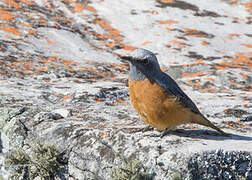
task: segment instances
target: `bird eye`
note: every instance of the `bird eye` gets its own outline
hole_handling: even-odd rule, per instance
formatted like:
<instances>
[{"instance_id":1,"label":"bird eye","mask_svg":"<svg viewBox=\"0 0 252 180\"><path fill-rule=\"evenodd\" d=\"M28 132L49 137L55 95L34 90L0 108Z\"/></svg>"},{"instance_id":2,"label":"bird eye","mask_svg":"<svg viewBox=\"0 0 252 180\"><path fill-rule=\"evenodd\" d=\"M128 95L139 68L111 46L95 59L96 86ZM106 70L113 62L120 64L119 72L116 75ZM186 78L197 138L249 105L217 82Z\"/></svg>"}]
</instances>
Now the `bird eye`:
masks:
<instances>
[{"instance_id":1,"label":"bird eye","mask_svg":"<svg viewBox=\"0 0 252 180\"><path fill-rule=\"evenodd\" d=\"M146 58L142 60L142 64L147 65L149 62L150 61Z\"/></svg>"}]
</instances>

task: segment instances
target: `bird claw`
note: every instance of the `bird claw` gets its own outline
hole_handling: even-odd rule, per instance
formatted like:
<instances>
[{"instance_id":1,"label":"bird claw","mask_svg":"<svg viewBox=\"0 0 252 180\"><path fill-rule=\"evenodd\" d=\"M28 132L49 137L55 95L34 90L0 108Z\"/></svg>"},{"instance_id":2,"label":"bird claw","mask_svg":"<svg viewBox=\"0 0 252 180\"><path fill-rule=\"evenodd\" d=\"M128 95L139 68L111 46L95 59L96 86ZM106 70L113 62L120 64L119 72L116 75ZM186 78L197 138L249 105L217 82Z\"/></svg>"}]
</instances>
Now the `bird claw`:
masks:
<instances>
[{"instance_id":1,"label":"bird claw","mask_svg":"<svg viewBox=\"0 0 252 180\"><path fill-rule=\"evenodd\" d=\"M162 138L168 134L170 133L170 129L166 128L165 130L158 134L150 134L145 136L152 137L157 137Z\"/></svg>"},{"instance_id":2,"label":"bird claw","mask_svg":"<svg viewBox=\"0 0 252 180\"><path fill-rule=\"evenodd\" d=\"M162 138L168 134L170 133L170 129L166 128L164 131L163 130L159 136L161 137L159 138Z\"/></svg>"}]
</instances>

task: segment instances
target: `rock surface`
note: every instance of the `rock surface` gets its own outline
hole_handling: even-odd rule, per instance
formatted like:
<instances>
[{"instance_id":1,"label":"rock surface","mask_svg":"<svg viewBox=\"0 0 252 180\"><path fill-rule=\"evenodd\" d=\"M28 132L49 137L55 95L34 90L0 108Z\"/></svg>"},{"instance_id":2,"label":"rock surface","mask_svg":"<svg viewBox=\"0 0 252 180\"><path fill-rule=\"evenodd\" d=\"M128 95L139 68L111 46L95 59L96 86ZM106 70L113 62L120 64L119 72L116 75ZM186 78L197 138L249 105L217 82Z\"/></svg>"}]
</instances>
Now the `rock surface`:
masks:
<instances>
[{"instance_id":1,"label":"rock surface","mask_svg":"<svg viewBox=\"0 0 252 180\"><path fill-rule=\"evenodd\" d=\"M207 1L185 0L140 0L136 1L112 0L79 1L71 0L55 1L25 0L2 0L0 4L0 150L0 178L7 179L13 172L13 168L6 168L5 160L14 149L21 149L25 152L31 152L33 146L41 143L54 144L67 160L62 164L63 170L56 174L56 179L115 179L143 178L156 179L193 178L196 166L202 168L202 177L217 178L215 171L209 171L207 163L218 164L219 161L224 162L229 158L234 159L235 166L230 165L231 170L219 172L223 178L240 177L251 178L252 126L251 118L252 114L252 15L252 2L248 0L211 0ZM119 56L141 47L156 53L163 70L173 77L198 106L202 113L223 130L234 135L222 138L218 133L204 127L190 124L178 127L179 131L173 131L163 138L155 137L161 133L154 130L142 131L146 125L139 118L129 101L127 83L128 65L121 62ZM236 171L231 171L233 167L241 167ZM22 173L23 178L27 176L27 172Z\"/></svg>"}]
</instances>

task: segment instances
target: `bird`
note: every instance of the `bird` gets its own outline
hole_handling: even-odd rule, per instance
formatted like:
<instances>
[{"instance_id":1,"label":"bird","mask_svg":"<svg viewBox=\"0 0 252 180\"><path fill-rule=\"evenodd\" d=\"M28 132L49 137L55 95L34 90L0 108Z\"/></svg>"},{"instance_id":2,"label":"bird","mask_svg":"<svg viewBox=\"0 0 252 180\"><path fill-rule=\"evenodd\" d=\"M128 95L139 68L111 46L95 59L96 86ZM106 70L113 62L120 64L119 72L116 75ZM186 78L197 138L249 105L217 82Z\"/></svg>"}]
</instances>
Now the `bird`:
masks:
<instances>
[{"instance_id":1,"label":"bird","mask_svg":"<svg viewBox=\"0 0 252 180\"><path fill-rule=\"evenodd\" d=\"M128 55L121 56L121 60L129 62L130 68L128 81L129 89L129 94L132 105L140 116L149 126L167 134L167 131L171 130L182 124L188 123L192 123L201 125L212 128L217 131L222 135L227 135L227 134L208 120L199 110L195 104L185 93L171 77L167 74L162 71L158 62L157 58L154 53L146 49L138 48L132 52Z\"/></svg>"}]
</instances>

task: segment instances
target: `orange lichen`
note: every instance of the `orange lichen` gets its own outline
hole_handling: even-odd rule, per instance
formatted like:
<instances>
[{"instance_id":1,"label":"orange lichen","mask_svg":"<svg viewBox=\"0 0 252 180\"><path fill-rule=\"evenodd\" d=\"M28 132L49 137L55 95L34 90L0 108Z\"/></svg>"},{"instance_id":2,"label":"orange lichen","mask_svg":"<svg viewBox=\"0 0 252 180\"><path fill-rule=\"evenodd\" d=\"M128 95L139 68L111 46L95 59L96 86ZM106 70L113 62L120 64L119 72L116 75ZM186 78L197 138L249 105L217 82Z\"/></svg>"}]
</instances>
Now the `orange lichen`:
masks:
<instances>
[{"instance_id":1,"label":"orange lichen","mask_svg":"<svg viewBox=\"0 0 252 180\"><path fill-rule=\"evenodd\" d=\"M127 68L128 66L121 64L116 65L122 68Z\"/></svg>"},{"instance_id":2,"label":"orange lichen","mask_svg":"<svg viewBox=\"0 0 252 180\"><path fill-rule=\"evenodd\" d=\"M175 31L175 28L166 28L168 32Z\"/></svg>"},{"instance_id":3,"label":"orange lichen","mask_svg":"<svg viewBox=\"0 0 252 180\"><path fill-rule=\"evenodd\" d=\"M198 59L196 62L196 63L201 64L205 64L205 63L202 59Z\"/></svg>"},{"instance_id":4,"label":"orange lichen","mask_svg":"<svg viewBox=\"0 0 252 180\"><path fill-rule=\"evenodd\" d=\"M166 47L170 48L171 47L170 43L165 44Z\"/></svg>"},{"instance_id":5,"label":"orange lichen","mask_svg":"<svg viewBox=\"0 0 252 180\"><path fill-rule=\"evenodd\" d=\"M240 45L244 46L248 48L252 48L252 44L242 44Z\"/></svg>"},{"instance_id":6,"label":"orange lichen","mask_svg":"<svg viewBox=\"0 0 252 180\"><path fill-rule=\"evenodd\" d=\"M123 45L123 49L128 51L132 51L138 48L135 47L126 45Z\"/></svg>"},{"instance_id":7,"label":"orange lichen","mask_svg":"<svg viewBox=\"0 0 252 180\"><path fill-rule=\"evenodd\" d=\"M233 125L232 125L228 123L225 124L229 127L227 128L233 129L234 128Z\"/></svg>"},{"instance_id":8,"label":"orange lichen","mask_svg":"<svg viewBox=\"0 0 252 180\"><path fill-rule=\"evenodd\" d=\"M112 49L113 48L115 47L115 44L111 42L112 43L107 43L106 46Z\"/></svg>"},{"instance_id":9,"label":"orange lichen","mask_svg":"<svg viewBox=\"0 0 252 180\"><path fill-rule=\"evenodd\" d=\"M56 43L55 42L50 40L47 40L47 43L52 45Z\"/></svg>"},{"instance_id":10,"label":"orange lichen","mask_svg":"<svg viewBox=\"0 0 252 180\"><path fill-rule=\"evenodd\" d=\"M210 90L208 89L200 89L200 92L208 92Z\"/></svg>"},{"instance_id":11,"label":"orange lichen","mask_svg":"<svg viewBox=\"0 0 252 180\"><path fill-rule=\"evenodd\" d=\"M170 24L168 25L173 24L178 24L180 22L173 20L165 20L163 21L159 21L158 23L162 25L163 24Z\"/></svg>"},{"instance_id":12,"label":"orange lichen","mask_svg":"<svg viewBox=\"0 0 252 180\"><path fill-rule=\"evenodd\" d=\"M233 22L237 23L242 22L245 20L241 18L240 19L235 17L234 17L233 20Z\"/></svg>"},{"instance_id":13,"label":"orange lichen","mask_svg":"<svg viewBox=\"0 0 252 180\"><path fill-rule=\"evenodd\" d=\"M111 27L107 21L103 19L98 19L97 18L96 23L100 26L105 30L109 32L108 33L102 34L97 34L98 38L105 40L106 39L111 39L115 41L115 43L121 45L119 46L123 46L125 45L121 43L122 39L122 35L120 34L121 32Z\"/></svg>"},{"instance_id":14,"label":"orange lichen","mask_svg":"<svg viewBox=\"0 0 252 180\"><path fill-rule=\"evenodd\" d=\"M24 4L29 5L33 5L34 3L34 2L26 0L21 0Z\"/></svg>"},{"instance_id":15,"label":"orange lichen","mask_svg":"<svg viewBox=\"0 0 252 180\"><path fill-rule=\"evenodd\" d=\"M28 28L32 27L32 25L24 23L20 24L25 27L30 27Z\"/></svg>"},{"instance_id":16,"label":"orange lichen","mask_svg":"<svg viewBox=\"0 0 252 180\"><path fill-rule=\"evenodd\" d=\"M126 100L119 98L116 100L120 103L122 103L126 102Z\"/></svg>"},{"instance_id":17,"label":"orange lichen","mask_svg":"<svg viewBox=\"0 0 252 180\"><path fill-rule=\"evenodd\" d=\"M5 0L5 3L16 8L22 8L22 5L21 4L16 2L17 1L11 0Z\"/></svg>"},{"instance_id":18,"label":"orange lichen","mask_svg":"<svg viewBox=\"0 0 252 180\"><path fill-rule=\"evenodd\" d=\"M76 12L80 12L84 10L87 10L92 12L96 12L96 10L92 7L87 5L87 2L84 1L81 5L81 3L78 3L72 0L64 0L70 2L72 5L73 3L75 13Z\"/></svg>"},{"instance_id":19,"label":"orange lichen","mask_svg":"<svg viewBox=\"0 0 252 180\"><path fill-rule=\"evenodd\" d=\"M215 66L214 65L215 69L220 70L226 70L228 68L221 66Z\"/></svg>"},{"instance_id":20,"label":"orange lichen","mask_svg":"<svg viewBox=\"0 0 252 180\"><path fill-rule=\"evenodd\" d=\"M228 38L231 39L233 39L233 37L240 37L240 34L228 34Z\"/></svg>"},{"instance_id":21,"label":"orange lichen","mask_svg":"<svg viewBox=\"0 0 252 180\"><path fill-rule=\"evenodd\" d=\"M14 18L13 14L12 16L11 13L4 11L0 10L0 19L5 20L3 21L8 21Z\"/></svg>"},{"instance_id":22,"label":"orange lichen","mask_svg":"<svg viewBox=\"0 0 252 180\"><path fill-rule=\"evenodd\" d=\"M48 58L48 59L52 61L57 62L58 60L57 56L52 56Z\"/></svg>"},{"instance_id":23,"label":"orange lichen","mask_svg":"<svg viewBox=\"0 0 252 180\"><path fill-rule=\"evenodd\" d=\"M48 60L42 58L38 61L45 63L48 63Z\"/></svg>"},{"instance_id":24,"label":"orange lichen","mask_svg":"<svg viewBox=\"0 0 252 180\"><path fill-rule=\"evenodd\" d=\"M13 34L17 36L21 36L22 34L18 31L19 30L15 28L6 24L3 24L5 25L1 28L0 29L0 30Z\"/></svg>"},{"instance_id":25,"label":"orange lichen","mask_svg":"<svg viewBox=\"0 0 252 180\"><path fill-rule=\"evenodd\" d=\"M252 61L250 59L252 56L251 54L251 56L248 54L246 54L242 52L238 52L236 55L236 58L232 60L233 66L239 68L243 66L249 67L252 68Z\"/></svg>"},{"instance_id":26,"label":"orange lichen","mask_svg":"<svg viewBox=\"0 0 252 180\"><path fill-rule=\"evenodd\" d=\"M65 67L63 68L69 71L73 72L77 71L69 67Z\"/></svg>"},{"instance_id":27,"label":"orange lichen","mask_svg":"<svg viewBox=\"0 0 252 180\"><path fill-rule=\"evenodd\" d=\"M193 36L197 35L200 31L195 29L186 28L183 30L186 35Z\"/></svg>"},{"instance_id":28,"label":"orange lichen","mask_svg":"<svg viewBox=\"0 0 252 180\"><path fill-rule=\"evenodd\" d=\"M230 84L234 86L240 85L238 84L240 83L233 82L231 79Z\"/></svg>"},{"instance_id":29,"label":"orange lichen","mask_svg":"<svg viewBox=\"0 0 252 180\"><path fill-rule=\"evenodd\" d=\"M249 1L251 2L245 3L243 5L250 13L252 10L251 11L252 8L252 0Z\"/></svg>"},{"instance_id":30,"label":"orange lichen","mask_svg":"<svg viewBox=\"0 0 252 180\"><path fill-rule=\"evenodd\" d=\"M36 31L29 29L28 32L31 36L32 35L37 34L37 31Z\"/></svg>"},{"instance_id":31,"label":"orange lichen","mask_svg":"<svg viewBox=\"0 0 252 180\"><path fill-rule=\"evenodd\" d=\"M199 72L193 73L183 73L182 76L187 77L191 77L189 78L200 76L202 76L204 73L200 71Z\"/></svg>"},{"instance_id":32,"label":"orange lichen","mask_svg":"<svg viewBox=\"0 0 252 180\"><path fill-rule=\"evenodd\" d=\"M226 67L237 68L241 68L244 66L242 64L229 62L222 62L220 63L219 63L224 69L226 65ZM239 61L238 59L237 61Z\"/></svg>"},{"instance_id":33,"label":"orange lichen","mask_svg":"<svg viewBox=\"0 0 252 180\"><path fill-rule=\"evenodd\" d=\"M213 86L209 88L209 92L214 92L215 87Z\"/></svg>"},{"instance_id":34,"label":"orange lichen","mask_svg":"<svg viewBox=\"0 0 252 180\"><path fill-rule=\"evenodd\" d=\"M147 11L151 14L155 14L155 15L159 14L158 11L152 10Z\"/></svg>"},{"instance_id":35,"label":"orange lichen","mask_svg":"<svg viewBox=\"0 0 252 180\"><path fill-rule=\"evenodd\" d=\"M62 98L65 100L66 100L70 98L71 96L72 95L67 95Z\"/></svg>"},{"instance_id":36,"label":"orange lichen","mask_svg":"<svg viewBox=\"0 0 252 180\"><path fill-rule=\"evenodd\" d=\"M204 46L211 44L205 40L202 40L201 45L205 45Z\"/></svg>"},{"instance_id":37,"label":"orange lichen","mask_svg":"<svg viewBox=\"0 0 252 180\"><path fill-rule=\"evenodd\" d=\"M170 42L175 45L179 47L177 48L181 48L179 49L184 48L185 43L181 41L175 40L171 40ZM168 43L167 45L169 45Z\"/></svg>"},{"instance_id":38,"label":"orange lichen","mask_svg":"<svg viewBox=\"0 0 252 180\"><path fill-rule=\"evenodd\" d=\"M81 12L84 8L84 6L78 3L74 3L74 6L75 12Z\"/></svg>"},{"instance_id":39,"label":"orange lichen","mask_svg":"<svg viewBox=\"0 0 252 180\"><path fill-rule=\"evenodd\" d=\"M29 63L24 63L23 66L28 69L32 69L33 67L34 66Z\"/></svg>"},{"instance_id":40,"label":"orange lichen","mask_svg":"<svg viewBox=\"0 0 252 180\"><path fill-rule=\"evenodd\" d=\"M185 43L181 41L175 40L173 40L169 41L175 45L184 45Z\"/></svg>"},{"instance_id":41,"label":"orange lichen","mask_svg":"<svg viewBox=\"0 0 252 180\"><path fill-rule=\"evenodd\" d=\"M11 36L7 35L5 35L5 38L10 39L11 39Z\"/></svg>"},{"instance_id":42,"label":"orange lichen","mask_svg":"<svg viewBox=\"0 0 252 180\"><path fill-rule=\"evenodd\" d=\"M26 74L30 74L33 73L29 70L24 70L23 73Z\"/></svg>"},{"instance_id":43,"label":"orange lichen","mask_svg":"<svg viewBox=\"0 0 252 180\"><path fill-rule=\"evenodd\" d=\"M62 59L59 61L62 61L64 65L68 66L71 65L78 65L79 63L77 62L73 62L69 60Z\"/></svg>"},{"instance_id":44,"label":"orange lichen","mask_svg":"<svg viewBox=\"0 0 252 180\"><path fill-rule=\"evenodd\" d=\"M153 42L149 41L146 41L141 44L144 46L148 44L151 44Z\"/></svg>"},{"instance_id":45,"label":"orange lichen","mask_svg":"<svg viewBox=\"0 0 252 180\"><path fill-rule=\"evenodd\" d=\"M109 30L111 29L111 27L108 22L103 19L97 19L96 22L98 24L104 29Z\"/></svg>"},{"instance_id":46,"label":"orange lichen","mask_svg":"<svg viewBox=\"0 0 252 180\"><path fill-rule=\"evenodd\" d=\"M110 32L112 35L120 35L121 32L120 31L115 29L111 29Z\"/></svg>"},{"instance_id":47,"label":"orange lichen","mask_svg":"<svg viewBox=\"0 0 252 180\"><path fill-rule=\"evenodd\" d=\"M174 0L159 0L160 2L165 3L174 3Z\"/></svg>"},{"instance_id":48,"label":"orange lichen","mask_svg":"<svg viewBox=\"0 0 252 180\"><path fill-rule=\"evenodd\" d=\"M92 12L96 12L95 8L91 6L85 6L84 9L89 11Z\"/></svg>"},{"instance_id":49,"label":"orange lichen","mask_svg":"<svg viewBox=\"0 0 252 180\"><path fill-rule=\"evenodd\" d=\"M241 128L247 128L247 126L243 125L241 125Z\"/></svg>"},{"instance_id":50,"label":"orange lichen","mask_svg":"<svg viewBox=\"0 0 252 180\"><path fill-rule=\"evenodd\" d=\"M48 21L45 19L41 17L39 17L41 18L37 20L40 25L48 25Z\"/></svg>"},{"instance_id":51,"label":"orange lichen","mask_svg":"<svg viewBox=\"0 0 252 180\"><path fill-rule=\"evenodd\" d=\"M103 102L101 99L97 98L93 99L97 102Z\"/></svg>"},{"instance_id":52,"label":"orange lichen","mask_svg":"<svg viewBox=\"0 0 252 180\"><path fill-rule=\"evenodd\" d=\"M44 68L38 68L36 69L35 70L35 71L44 72L48 72L48 70Z\"/></svg>"},{"instance_id":53,"label":"orange lichen","mask_svg":"<svg viewBox=\"0 0 252 180\"><path fill-rule=\"evenodd\" d=\"M211 77L207 78L204 78L204 80L209 81L211 81L215 79Z\"/></svg>"},{"instance_id":54,"label":"orange lichen","mask_svg":"<svg viewBox=\"0 0 252 180\"><path fill-rule=\"evenodd\" d=\"M248 75L244 74L246 73L241 72L239 73L244 79L248 79Z\"/></svg>"}]
</instances>

